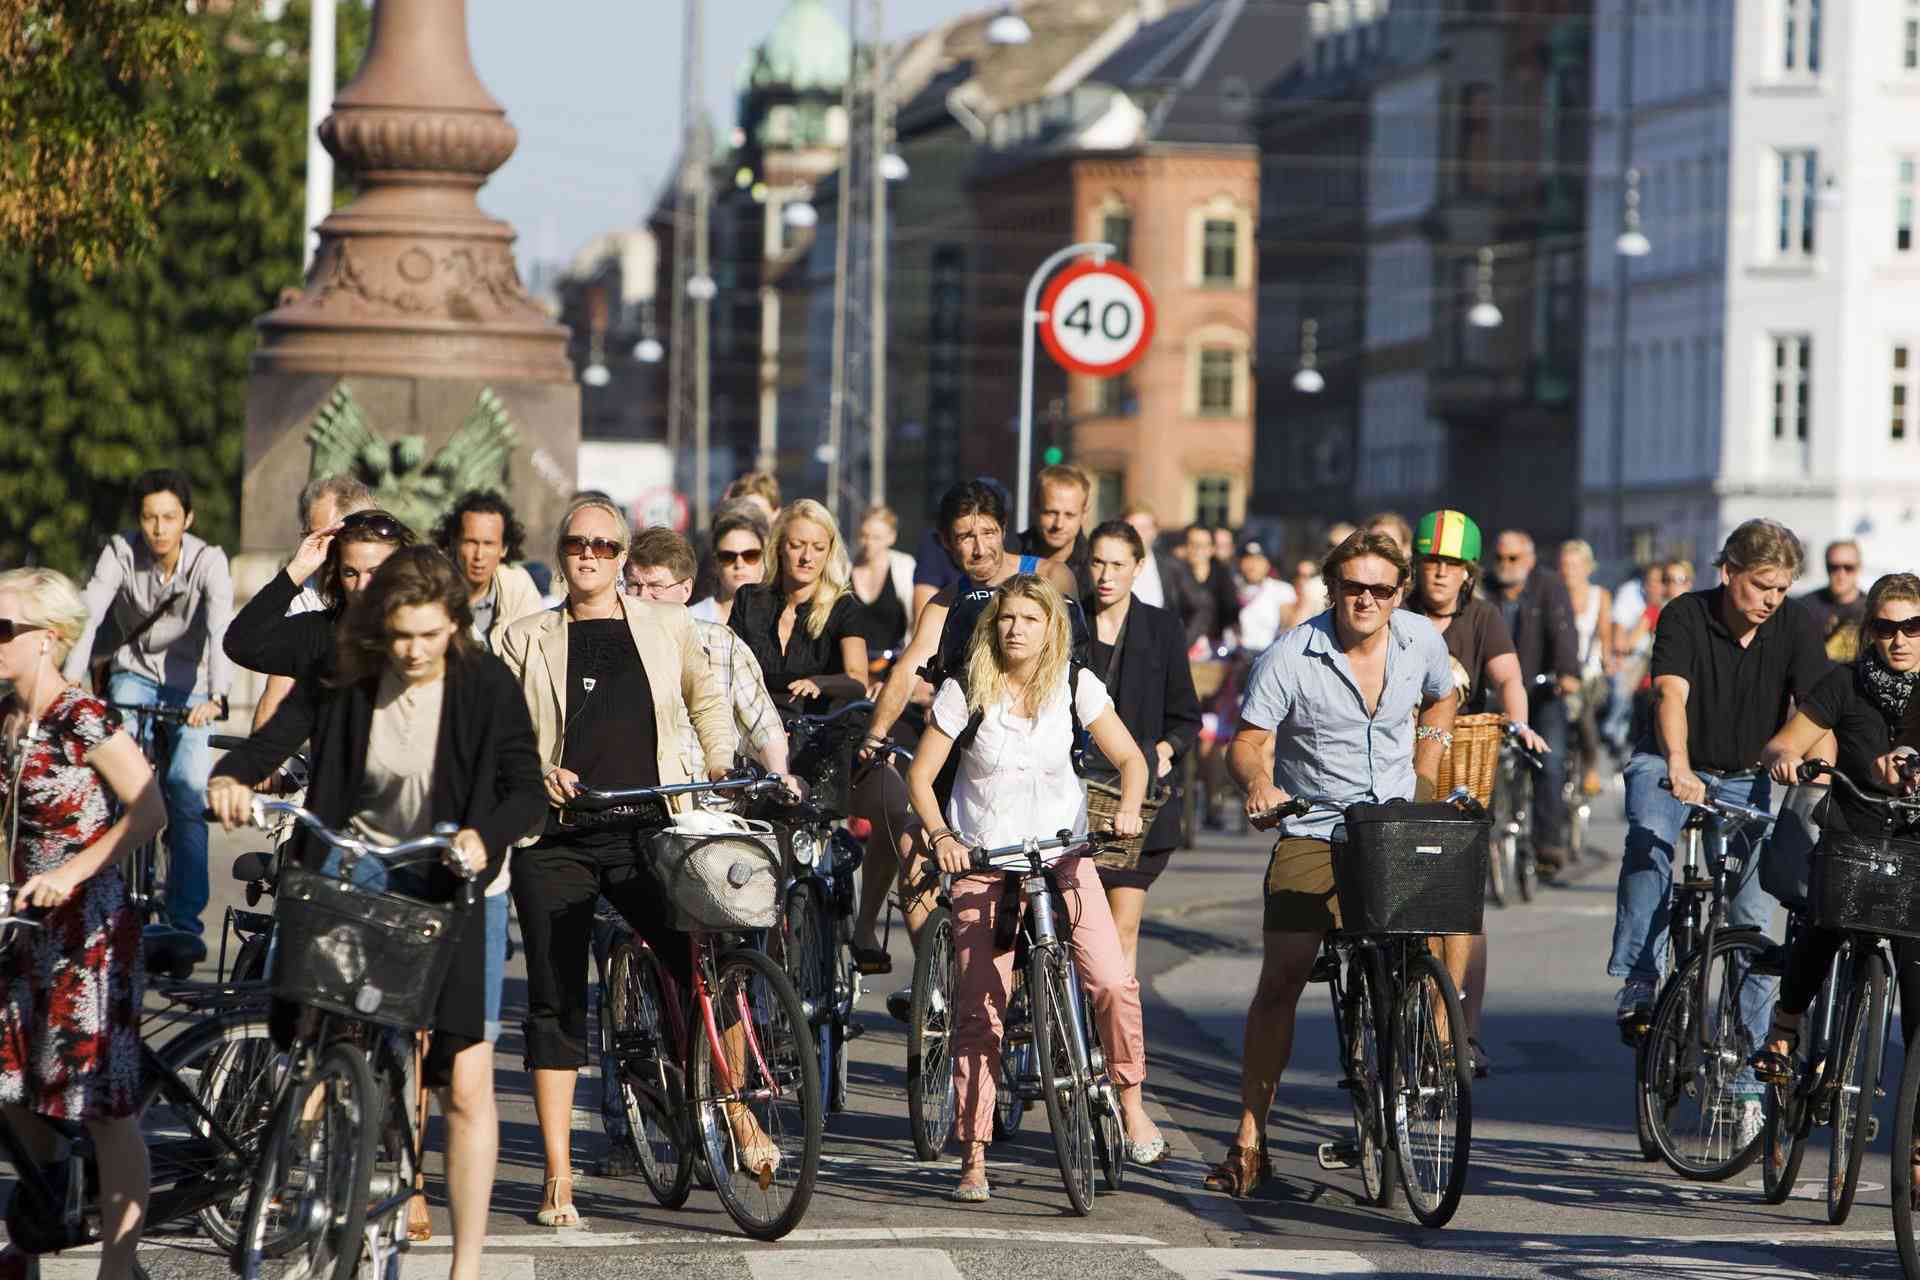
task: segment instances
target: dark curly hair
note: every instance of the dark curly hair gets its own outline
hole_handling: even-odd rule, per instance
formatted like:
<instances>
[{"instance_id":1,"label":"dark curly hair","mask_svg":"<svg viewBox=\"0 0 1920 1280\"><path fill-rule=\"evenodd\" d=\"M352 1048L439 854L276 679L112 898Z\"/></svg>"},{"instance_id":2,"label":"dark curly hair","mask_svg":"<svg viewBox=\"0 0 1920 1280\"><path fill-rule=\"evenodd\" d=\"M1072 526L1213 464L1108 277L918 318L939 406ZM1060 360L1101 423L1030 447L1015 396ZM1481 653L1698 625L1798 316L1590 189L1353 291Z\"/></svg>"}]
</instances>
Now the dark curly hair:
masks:
<instances>
[{"instance_id":1,"label":"dark curly hair","mask_svg":"<svg viewBox=\"0 0 1920 1280\"><path fill-rule=\"evenodd\" d=\"M494 490L472 490L460 496L434 528L432 542L450 557L456 556L455 547L461 532L463 517L468 514L493 514L501 517L503 524L504 562L513 563L524 559L525 529L504 497Z\"/></svg>"},{"instance_id":2,"label":"dark curly hair","mask_svg":"<svg viewBox=\"0 0 1920 1280\"><path fill-rule=\"evenodd\" d=\"M337 630L337 671L332 683L341 688L380 675L388 660L387 620L394 610L402 607L438 604L445 610L454 629L448 653L449 662L464 660L478 651L471 634L472 618L468 588L454 562L435 547L418 544L399 548L375 572L367 588L346 611Z\"/></svg>"}]
</instances>

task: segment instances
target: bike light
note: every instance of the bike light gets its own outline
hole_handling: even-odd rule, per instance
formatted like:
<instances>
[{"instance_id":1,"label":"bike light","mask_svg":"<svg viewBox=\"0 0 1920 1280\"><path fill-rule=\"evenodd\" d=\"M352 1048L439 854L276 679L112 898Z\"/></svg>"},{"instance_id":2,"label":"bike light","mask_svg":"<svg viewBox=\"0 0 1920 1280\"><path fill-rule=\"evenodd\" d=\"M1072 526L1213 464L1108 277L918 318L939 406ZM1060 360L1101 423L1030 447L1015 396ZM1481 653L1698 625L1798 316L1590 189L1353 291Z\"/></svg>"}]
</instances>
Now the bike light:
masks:
<instances>
[{"instance_id":1,"label":"bike light","mask_svg":"<svg viewBox=\"0 0 1920 1280\"><path fill-rule=\"evenodd\" d=\"M810 831L796 830L791 837L791 847L794 860L802 866L811 867L818 861L820 852L820 843Z\"/></svg>"}]
</instances>

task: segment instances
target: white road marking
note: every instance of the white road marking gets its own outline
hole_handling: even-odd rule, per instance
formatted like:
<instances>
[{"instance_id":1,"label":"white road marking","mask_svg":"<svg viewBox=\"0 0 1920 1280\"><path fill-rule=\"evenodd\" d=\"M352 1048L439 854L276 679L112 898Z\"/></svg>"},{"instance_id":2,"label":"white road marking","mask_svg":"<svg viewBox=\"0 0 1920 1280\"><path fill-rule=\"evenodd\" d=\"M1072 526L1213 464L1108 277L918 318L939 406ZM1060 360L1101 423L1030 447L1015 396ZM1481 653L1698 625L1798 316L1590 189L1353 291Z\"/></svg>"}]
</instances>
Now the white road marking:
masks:
<instances>
[{"instance_id":1,"label":"white road marking","mask_svg":"<svg viewBox=\"0 0 1920 1280\"><path fill-rule=\"evenodd\" d=\"M887 1244L939 1240L956 1240L1065 1246L1160 1246L1165 1242L1150 1236L1115 1233L1002 1229L967 1226L933 1227L798 1229L783 1239L783 1245ZM672 1246L719 1245L737 1248L752 1242L726 1234L672 1234L660 1232L602 1232L588 1229L540 1233L487 1235L483 1244L490 1257L495 1251L505 1254L560 1250L599 1250ZM442 1253L451 1251L451 1240L438 1234L432 1241L412 1245L413 1253Z\"/></svg>"},{"instance_id":2,"label":"white road marking","mask_svg":"<svg viewBox=\"0 0 1920 1280\"><path fill-rule=\"evenodd\" d=\"M1349 1251L1200 1248L1176 1248L1150 1251L1149 1257L1183 1280L1253 1280L1257 1277L1351 1276L1376 1274L1377 1268L1360 1255Z\"/></svg>"},{"instance_id":3,"label":"white road marking","mask_svg":"<svg viewBox=\"0 0 1920 1280\"><path fill-rule=\"evenodd\" d=\"M401 1272L402 1280L447 1280L451 1266L451 1252L425 1256L410 1251L403 1259ZM535 1280L535 1258L523 1256L489 1256L484 1259L484 1270L488 1280Z\"/></svg>"},{"instance_id":4,"label":"white road marking","mask_svg":"<svg viewBox=\"0 0 1920 1280\"><path fill-rule=\"evenodd\" d=\"M753 1252L744 1256L753 1280L816 1280L821 1276L861 1276L865 1280L962 1280L961 1273L944 1250L903 1248L875 1250L841 1250L819 1249L796 1252Z\"/></svg>"},{"instance_id":5,"label":"white road marking","mask_svg":"<svg viewBox=\"0 0 1920 1280\"><path fill-rule=\"evenodd\" d=\"M1818 1201L1826 1199L1826 1181L1820 1178L1800 1178L1788 1196L1789 1200L1807 1200ZM1857 1185L1857 1193L1878 1192L1886 1189L1884 1185L1862 1179ZM1751 1179L1744 1184L1751 1190L1764 1190L1764 1182L1760 1179Z\"/></svg>"}]
</instances>

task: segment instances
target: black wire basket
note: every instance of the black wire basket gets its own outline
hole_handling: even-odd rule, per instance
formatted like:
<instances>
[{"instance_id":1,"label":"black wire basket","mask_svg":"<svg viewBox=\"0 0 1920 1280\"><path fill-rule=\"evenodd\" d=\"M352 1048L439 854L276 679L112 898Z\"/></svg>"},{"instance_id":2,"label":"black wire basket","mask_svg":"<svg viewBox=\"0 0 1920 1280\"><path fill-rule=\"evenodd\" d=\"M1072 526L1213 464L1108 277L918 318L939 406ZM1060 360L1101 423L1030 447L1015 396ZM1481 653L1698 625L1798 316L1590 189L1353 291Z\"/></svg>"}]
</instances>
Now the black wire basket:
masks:
<instances>
[{"instance_id":1,"label":"black wire basket","mask_svg":"<svg viewBox=\"0 0 1920 1280\"><path fill-rule=\"evenodd\" d=\"M454 956L459 916L455 903L435 903L341 879L291 864L283 870L276 891L276 936L272 978L273 994L286 1001L403 1030L429 1027Z\"/></svg>"},{"instance_id":2,"label":"black wire basket","mask_svg":"<svg viewBox=\"0 0 1920 1280\"><path fill-rule=\"evenodd\" d=\"M1490 821L1470 817L1451 804L1398 802L1352 805L1344 814L1344 842L1336 829L1332 857L1343 932L1371 935L1414 934L1474 934L1481 933L1491 833Z\"/></svg>"},{"instance_id":3,"label":"black wire basket","mask_svg":"<svg viewBox=\"0 0 1920 1280\"><path fill-rule=\"evenodd\" d=\"M1815 924L1827 929L1920 939L1920 842L1825 832L1816 848L1809 884L1810 917Z\"/></svg>"}]
</instances>

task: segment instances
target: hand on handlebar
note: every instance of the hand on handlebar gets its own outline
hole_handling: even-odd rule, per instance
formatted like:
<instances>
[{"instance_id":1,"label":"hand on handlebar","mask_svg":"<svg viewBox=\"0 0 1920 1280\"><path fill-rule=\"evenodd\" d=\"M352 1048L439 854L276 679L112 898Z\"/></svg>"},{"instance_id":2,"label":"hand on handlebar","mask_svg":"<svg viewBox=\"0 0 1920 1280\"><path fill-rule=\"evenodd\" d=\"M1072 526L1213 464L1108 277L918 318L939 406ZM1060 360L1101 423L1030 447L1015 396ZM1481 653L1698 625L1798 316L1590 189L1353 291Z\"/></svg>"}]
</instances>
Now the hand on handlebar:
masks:
<instances>
[{"instance_id":1,"label":"hand on handlebar","mask_svg":"<svg viewBox=\"0 0 1920 1280\"><path fill-rule=\"evenodd\" d=\"M256 794L254 790L232 778L217 777L210 780L207 793L208 807L227 832L251 824L253 817L253 802Z\"/></svg>"},{"instance_id":2,"label":"hand on handlebar","mask_svg":"<svg viewBox=\"0 0 1920 1280\"><path fill-rule=\"evenodd\" d=\"M1920 784L1920 754L1910 747L1900 747L1874 761L1874 768L1877 780L1904 795L1912 794Z\"/></svg>"},{"instance_id":3,"label":"hand on handlebar","mask_svg":"<svg viewBox=\"0 0 1920 1280\"><path fill-rule=\"evenodd\" d=\"M580 793L581 787L578 774L563 767L557 767L547 773L544 780L544 786L550 802L557 807L563 806Z\"/></svg>"},{"instance_id":4,"label":"hand on handlebar","mask_svg":"<svg viewBox=\"0 0 1920 1280\"><path fill-rule=\"evenodd\" d=\"M1699 805L1706 803L1708 792L1706 784L1691 769L1675 769L1669 768L1669 788L1676 799L1686 804Z\"/></svg>"},{"instance_id":5,"label":"hand on handlebar","mask_svg":"<svg viewBox=\"0 0 1920 1280\"><path fill-rule=\"evenodd\" d=\"M464 827L452 837L452 857L458 860L469 879L485 870L487 858L485 847L476 830Z\"/></svg>"},{"instance_id":6,"label":"hand on handlebar","mask_svg":"<svg viewBox=\"0 0 1920 1280\"><path fill-rule=\"evenodd\" d=\"M1526 749L1539 756L1544 757L1552 754L1551 749L1544 737L1525 724L1515 724L1514 729L1518 740Z\"/></svg>"},{"instance_id":7,"label":"hand on handlebar","mask_svg":"<svg viewBox=\"0 0 1920 1280\"><path fill-rule=\"evenodd\" d=\"M1800 782L1800 770L1805 761L1800 755L1789 753L1782 753L1773 757L1768 767L1768 774L1773 781L1786 785L1792 785Z\"/></svg>"},{"instance_id":8,"label":"hand on handlebar","mask_svg":"<svg viewBox=\"0 0 1920 1280\"><path fill-rule=\"evenodd\" d=\"M1245 809L1250 825L1259 830L1270 830L1278 825L1280 817L1275 811L1287 805L1291 798L1286 791L1269 781L1260 780L1250 787L1246 795Z\"/></svg>"},{"instance_id":9,"label":"hand on handlebar","mask_svg":"<svg viewBox=\"0 0 1920 1280\"><path fill-rule=\"evenodd\" d=\"M1143 820L1138 806L1120 808L1115 814L1110 826L1110 834L1125 838L1139 835L1143 829Z\"/></svg>"},{"instance_id":10,"label":"hand on handlebar","mask_svg":"<svg viewBox=\"0 0 1920 1280\"><path fill-rule=\"evenodd\" d=\"M14 891L14 908L54 908L65 904L79 888L79 883L73 880L68 869L69 865L31 877Z\"/></svg>"},{"instance_id":11,"label":"hand on handlebar","mask_svg":"<svg viewBox=\"0 0 1920 1280\"><path fill-rule=\"evenodd\" d=\"M956 833L946 832L937 837L931 850L941 871L950 874L964 874L972 870L973 848Z\"/></svg>"}]
</instances>

